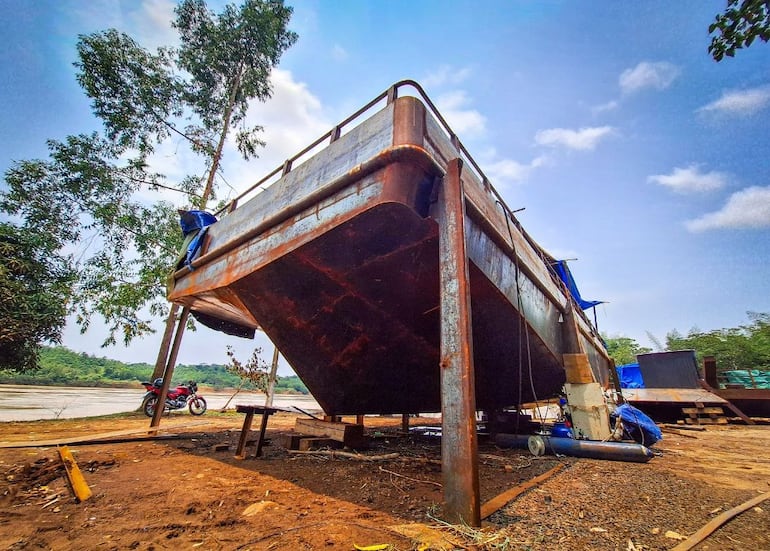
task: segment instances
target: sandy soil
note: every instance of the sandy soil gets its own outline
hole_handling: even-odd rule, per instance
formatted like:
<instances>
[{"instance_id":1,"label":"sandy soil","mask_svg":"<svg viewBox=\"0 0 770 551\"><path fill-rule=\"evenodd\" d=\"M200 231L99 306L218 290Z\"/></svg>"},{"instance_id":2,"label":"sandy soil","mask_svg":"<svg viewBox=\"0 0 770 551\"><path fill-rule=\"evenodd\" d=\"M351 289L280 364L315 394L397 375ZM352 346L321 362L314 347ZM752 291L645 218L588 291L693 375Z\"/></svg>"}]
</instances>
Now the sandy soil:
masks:
<instances>
[{"instance_id":1,"label":"sandy soil","mask_svg":"<svg viewBox=\"0 0 770 551\"><path fill-rule=\"evenodd\" d=\"M290 455L279 443L281 433L291 432L296 415L278 414L271 418L264 458L233 459L242 419L238 414L205 414L209 425L174 429L198 420L186 415L171 415L161 427L181 436L166 440L70 446L94 496L79 504L73 499L56 447L0 449L0 549L276 549L353 549L355 545L389 544L391 549L602 549L627 551L671 548L720 513L770 489L770 426L730 426L710 428L705 432L668 433L656 448L661 454L645 464L554 457L534 458L524 450L500 449L485 440L480 443L480 482L483 502L564 462L564 469L489 517L481 531L441 523L440 446L437 438L399 434L400 418L367 417L366 426L373 443L365 455L399 454L394 459L372 462L317 455ZM147 419L136 414L112 418L6 423L0 425L1 441L25 441L147 427ZM697 548L717 550L770 549L770 500L730 521ZM412 419L412 426L436 420Z\"/></svg>"}]
</instances>

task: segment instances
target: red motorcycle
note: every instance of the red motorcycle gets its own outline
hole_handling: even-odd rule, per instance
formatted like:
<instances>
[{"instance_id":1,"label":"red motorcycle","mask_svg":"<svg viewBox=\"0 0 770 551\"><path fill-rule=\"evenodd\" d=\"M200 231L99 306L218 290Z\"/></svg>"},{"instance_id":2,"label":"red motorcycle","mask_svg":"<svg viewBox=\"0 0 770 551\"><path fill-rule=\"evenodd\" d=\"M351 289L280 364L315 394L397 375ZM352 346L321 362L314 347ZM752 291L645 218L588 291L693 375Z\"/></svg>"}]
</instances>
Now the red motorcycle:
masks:
<instances>
[{"instance_id":1,"label":"red motorcycle","mask_svg":"<svg viewBox=\"0 0 770 551\"><path fill-rule=\"evenodd\" d=\"M181 385L177 385L175 389L169 389L166 399L165 406L165 410L174 410L183 408L187 405L191 414L198 416L204 414L207 409L207 404L205 399L197 394L197 383L190 381L189 383ZM142 382L148 392L144 395L141 408L148 417L153 417L163 381L160 377L151 382Z\"/></svg>"}]
</instances>

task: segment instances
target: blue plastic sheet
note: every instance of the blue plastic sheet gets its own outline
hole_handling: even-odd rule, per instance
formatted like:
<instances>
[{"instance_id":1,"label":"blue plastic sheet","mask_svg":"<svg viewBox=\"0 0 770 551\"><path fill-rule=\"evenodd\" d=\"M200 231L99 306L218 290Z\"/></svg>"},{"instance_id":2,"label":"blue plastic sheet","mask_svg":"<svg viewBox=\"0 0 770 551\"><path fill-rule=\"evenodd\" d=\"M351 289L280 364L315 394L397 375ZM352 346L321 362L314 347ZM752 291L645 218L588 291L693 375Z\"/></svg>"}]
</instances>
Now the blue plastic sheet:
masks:
<instances>
[{"instance_id":1,"label":"blue plastic sheet","mask_svg":"<svg viewBox=\"0 0 770 551\"><path fill-rule=\"evenodd\" d=\"M189 210L191 211L179 210L180 226L185 237L190 239L185 252L184 264L189 270L193 271L192 262L199 254L203 239L209 226L217 222L216 217L208 212L197 210Z\"/></svg>"},{"instance_id":2,"label":"blue plastic sheet","mask_svg":"<svg viewBox=\"0 0 770 551\"><path fill-rule=\"evenodd\" d=\"M621 365L616 367L621 388L627 388L632 389L641 388L645 388L643 379L639 364L636 363L635 363Z\"/></svg>"},{"instance_id":3,"label":"blue plastic sheet","mask_svg":"<svg viewBox=\"0 0 770 551\"><path fill-rule=\"evenodd\" d=\"M560 261L556 261L552 266L560 278L568 288L571 294L580 307L584 310L594 307L599 304L603 303L603 301L588 301L583 299L580 294L574 279L567 265L566 261L562 260Z\"/></svg>"},{"instance_id":4,"label":"blue plastic sheet","mask_svg":"<svg viewBox=\"0 0 770 551\"><path fill-rule=\"evenodd\" d=\"M616 409L612 416L622 420L625 433L637 442L648 447L652 445L663 438L660 428L656 425L654 421L640 410L629 404L623 404Z\"/></svg>"},{"instance_id":5,"label":"blue plastic sheet","mask_svg":"<svg viewBox=\"0 0 770 551\"><path fill-rule=\"evenodd\" d=\"M179 210L178 212L180 216L180 225L184 236L186 236L194 231L202 229L218 221L215 216L207 212L198 210L191 210L187 211L183 210Z\"/></svg>"}]
</instances>

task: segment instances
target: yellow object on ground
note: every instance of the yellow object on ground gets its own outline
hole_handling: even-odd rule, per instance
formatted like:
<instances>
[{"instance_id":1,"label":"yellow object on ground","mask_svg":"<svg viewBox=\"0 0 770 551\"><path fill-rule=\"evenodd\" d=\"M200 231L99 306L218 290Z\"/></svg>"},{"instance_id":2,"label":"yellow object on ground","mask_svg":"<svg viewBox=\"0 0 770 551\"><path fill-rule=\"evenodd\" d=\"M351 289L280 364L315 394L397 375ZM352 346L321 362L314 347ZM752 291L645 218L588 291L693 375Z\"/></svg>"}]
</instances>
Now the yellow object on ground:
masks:
<instances>
[{"instance_id":1,"label":"yellow object on ground","mask_svg":"<svg viewBox=\"0 0 770 551\"><path fill-rule=\"evenodd\" d=\"M81 472L69 448L65 445L58 448L60 456L64 464L71 486L76 497L81 502L90 498L92 493Z\"/></svg>"}]
</instances>

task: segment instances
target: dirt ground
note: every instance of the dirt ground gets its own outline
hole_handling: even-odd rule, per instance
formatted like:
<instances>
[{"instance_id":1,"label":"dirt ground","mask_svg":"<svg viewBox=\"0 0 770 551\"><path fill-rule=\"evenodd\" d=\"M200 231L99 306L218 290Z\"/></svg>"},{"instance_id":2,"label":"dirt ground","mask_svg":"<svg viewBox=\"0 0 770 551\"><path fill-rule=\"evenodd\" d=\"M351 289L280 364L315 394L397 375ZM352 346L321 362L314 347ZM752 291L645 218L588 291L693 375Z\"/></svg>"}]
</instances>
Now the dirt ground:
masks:
<instances>
[{"instance_id":1,"label":"dirt ground","mask_svg":"<svg viewBox=\"0 0 770 551\"><path fill-rule=\"evenodd\" d=\"M719 514L770 488L770 426L719 426L700 432L668 432L655 449L661 453L645 464L544 456L536 459L528 451L497 448L491 441L480 440L480 478L482 503L562 463L560 472L522 495L487 519L480 531L441 522L440 442L437 437L400 434L400 418L367 417L365 423L372 442L365 455L391 455L389 459L370 462L326 455L289 454L279 443L281 433L291 432L296 415L280 413L270 418L268 442L262 458L233 459L243 417L234 414L206 414L201 420L178 414L164 419L162 428L180 436L174 439L89 445L69 445L94 495L82 503L75 502L55 447L0 449L0 549L135 549L139 550L192 549L354 550L356 545L390 544L389 549L634 550L670 549ZM0 441L29 441L147 427L149 420L136 414L108 418L5 423L0 426ZM695 549L719 550L770 549L770 499L733 519ZM412 427L436 421L414 418ZM200 420L210 424L188 426Z\"/></svg>"}]
</instances>

